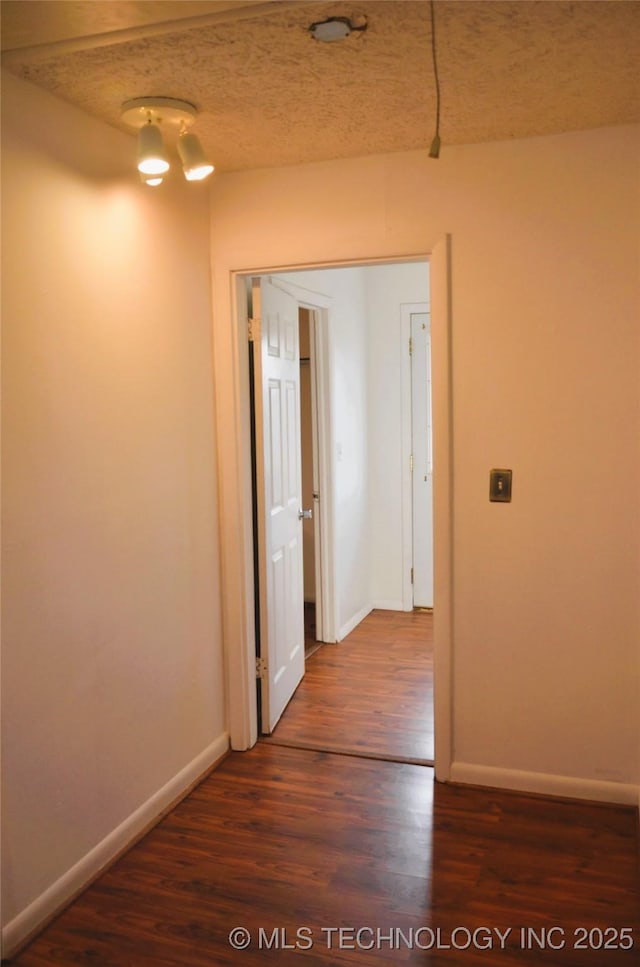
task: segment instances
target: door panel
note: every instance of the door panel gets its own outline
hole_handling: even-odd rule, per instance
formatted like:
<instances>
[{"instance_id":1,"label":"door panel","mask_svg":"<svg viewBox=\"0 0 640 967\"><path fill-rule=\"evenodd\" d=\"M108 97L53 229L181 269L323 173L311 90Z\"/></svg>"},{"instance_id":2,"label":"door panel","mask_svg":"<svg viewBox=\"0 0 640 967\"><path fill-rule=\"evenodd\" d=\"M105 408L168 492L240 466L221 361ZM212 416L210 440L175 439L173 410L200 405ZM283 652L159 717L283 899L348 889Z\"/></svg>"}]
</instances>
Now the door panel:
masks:
<instances>
[{"instance_id":1,"label":"door panel","mask_svg":"<svg viewBox=\"0 0 640 967\"><path fill-rule=\"evenodd\" d=\"M431 386L430 317L428 312L421 313L413 312L411 316L411 335L412 345L411 368L412 398L412 442L413 464L412 493L413 517L413 602L415 607L433 607L433 480L432 447Z\"/></svg>"},{"instance_id":2,"label":"door panel","mask_svg":"<svg viewBox=\"0 0 640 967\"><path fill-rule=\"evenodd\" d=\"M253 313L255 322L254 367L256 411L256 484L258 496L258 542L261 658L266 660L266 670L261 681L262 732L271 733L304 673L304 623L302 569L302 523L297 515L302 503L301 485L300 392L297 301L269 279L263 278L253 283Z\"/></svg>"}]
</instances>

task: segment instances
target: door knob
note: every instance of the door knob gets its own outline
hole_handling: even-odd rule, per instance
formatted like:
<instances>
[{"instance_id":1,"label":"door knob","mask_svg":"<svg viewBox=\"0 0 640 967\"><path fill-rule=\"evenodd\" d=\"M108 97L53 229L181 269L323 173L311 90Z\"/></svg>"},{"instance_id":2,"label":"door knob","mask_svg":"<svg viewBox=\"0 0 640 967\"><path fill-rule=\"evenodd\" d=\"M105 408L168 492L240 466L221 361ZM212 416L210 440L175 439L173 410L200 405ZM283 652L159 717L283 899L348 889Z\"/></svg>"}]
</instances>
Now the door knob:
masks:
<instances>
[{"instance_id":1,"label":"door knob","mask_svg":"<svg viewBox=\"0 0 640 967\"><path fill-rule=\"evenodd\" d=\"M312 519L313 513L312 509L304 510L300 509L298 512L298 520L308 519Z\"/></svg>"}]
</instances>

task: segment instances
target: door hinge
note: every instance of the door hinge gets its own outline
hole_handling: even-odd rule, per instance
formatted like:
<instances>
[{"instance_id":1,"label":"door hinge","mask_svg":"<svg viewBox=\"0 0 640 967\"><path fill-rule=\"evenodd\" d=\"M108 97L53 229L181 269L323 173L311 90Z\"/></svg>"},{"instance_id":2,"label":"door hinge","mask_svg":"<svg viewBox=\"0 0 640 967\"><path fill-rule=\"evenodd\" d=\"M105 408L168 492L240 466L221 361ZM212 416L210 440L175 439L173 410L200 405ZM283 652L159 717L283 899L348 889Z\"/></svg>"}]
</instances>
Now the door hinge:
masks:
<instances>
[{"instance_id":1,"label":"door hinge","mask_svg":"<svg viewBox=\"0 0 640 967\"><path fill-rule=\"evenodd\" d=\"M412 337L409 337L409 355L412 356L413 352L413 341Z\"/></svg>"},{"instance_id":2,"label":"door hinge","mask_svg":"<svg viewBox=\"0 0 640 967\"><path fill-rule=\"evenodd\" d=\"M412 566L410 576L412 586L414 583L414 569Z\"/></svg>"},{"instance_id":3,"label":"door hinge","mask_svg":"<svg viewBox=\"0 0 640 967\"><path fill-rule=\"evenodd\" d=\"M412 453L409 458L409 468L411 473L413 473L414 469L414 457Z\"/></svg>"},{"instance_id":4,"label":"door hinge","mask_svg":"<svg viewBox=\"0 0 640 967\"><path fill-rule=\"evenodd\" d=\"M260 334L260 318L248 318L248 338L249 342L255 342L259 340Z\"/></svg>"},{"instance_id":5,"label":"door hinge","mask_svg":"<svg viewBox=\"0 0 640 967\"><path fill-rule=\"evenodd\" d=\"M266 679L268 671L266 658L260 657L256 657L256 679Z\"/></svg>"}]
</instances>

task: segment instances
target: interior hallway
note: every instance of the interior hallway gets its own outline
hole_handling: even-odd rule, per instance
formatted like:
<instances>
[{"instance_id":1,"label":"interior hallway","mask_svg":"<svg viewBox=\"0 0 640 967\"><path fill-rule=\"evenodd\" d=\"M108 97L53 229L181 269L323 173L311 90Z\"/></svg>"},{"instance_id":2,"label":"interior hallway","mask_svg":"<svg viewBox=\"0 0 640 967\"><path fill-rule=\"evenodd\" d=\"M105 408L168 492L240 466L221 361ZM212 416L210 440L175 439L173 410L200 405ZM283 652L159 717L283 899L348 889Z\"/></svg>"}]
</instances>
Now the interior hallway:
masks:
<instances>
[{"instance_id":1,"label":"interior hallway","mask_svg":"<svg viewBox=\"0 0 640 967\"><path fill-rule=\"evenodd\" d=\"M10 963L27 967L77 964L116 967L210 967L214 965L250 965L266 958L277 964L296 952L318 965L430 964L445 967L513 967L520 963L608 967L630 962L640 945L640 930L632 934L634 950L617 949L637 923L640 905L636 815L631 808L556 801L491 790L435 784L431 767L403 760L432 756L432 613L373 612L340 645L324 645L308 659L306 676L273 734L246 753L232 753L193 792ZM614 950L574 950L581 926L616 941ZM564 944L560 951L530 939L552 926Z\"/></svg>"},{"instance_id":2,"label":"interior hallway","mask_svg":"<svg viewBox=\"0 0 640 967\"><path fill-rule=\"evenodd\" d=\"M289 746L360 755L396 761L433 763L433 613L420 611L402 612L376 610L372 612L339 644L324 644L306 660L304 677L271 736L262 740Z\"/></svg>"},{"instance_id":3,"label":"interior hallway","mask_svg":"<svg viewBox=\"0 0 640 967\"><path fill-rule=\"evenodd\" d=\"M546 965L616 967L637 962L639 894L635 811L631 808L556 801L503 792L435 784L429 767L287 748L263 741L247 753L233 753L138 844L112 867L11 963L25 967L84 965L112 967L242 967L267 960L284 965L297 952L311 965L428 964L437 967L506 967ZM615 944L635 925L635 950L573 948L583 926L597 939L607 927ZM521 928L541 930L555 927L554 944L564 941L563 949L527 949ZM234 940L249 947L234 951L228 938L236 928ZM427 949L438 927L440 948Z\"/></svg>"}]
</instances>

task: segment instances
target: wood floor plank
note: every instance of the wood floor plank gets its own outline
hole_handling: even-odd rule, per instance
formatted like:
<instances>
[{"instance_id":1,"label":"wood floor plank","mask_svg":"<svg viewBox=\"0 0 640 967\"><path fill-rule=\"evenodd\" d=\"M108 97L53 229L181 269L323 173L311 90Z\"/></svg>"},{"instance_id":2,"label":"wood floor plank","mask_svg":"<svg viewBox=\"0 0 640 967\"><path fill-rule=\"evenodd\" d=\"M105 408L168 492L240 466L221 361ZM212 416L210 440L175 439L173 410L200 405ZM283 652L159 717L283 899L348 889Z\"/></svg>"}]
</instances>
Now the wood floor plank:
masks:
<instances>
[{"instance_id":1,"label":"wood floor plank","mask_svg":"<svg viewBox=\"0 0 640 967\"><path fill-rule=\"evenodd\" d=\"M640 945L637 818L633 809L548 800L499 791L436 784L430 767L370 760L282 747L266 742L245 753L233 753L199 787L11 962L19 967L98 965L106 967L213 967L249 967L265 960L282 966L301 955L306 965L433 965L437 967L505 967L551 965L566 967L626 967L639 961ZM632 950L574 950L575 931L582 926L593 930L633 928ZM554 942L565 940L564 948L523 949L520 930L530 927L539 932L555 927ZM228 935L236 927L249 929L252 941L246 950L232 950ZM432 934L440 929L440 948L424 949ZM494 931L510 931L502 950ZM309 949L282 949L282 944L308 943ZM465 930L477 939L464 949ZM491 949L479 947L490 937Z\"/></svg>"},{"instance_id":2,"label":"wood floor plank","mask_svg":"<svg viewBox=\"0 0 640 967\"><path fill-rule=\"evenodd\" d=\"M278 744L412 762L433 762L433 614L429 612L396 612L376 610L366 617L348 637L338 644L325 644L307 659L304 678L271 736L264 739Z\"/></svg>"}]
</instances>

